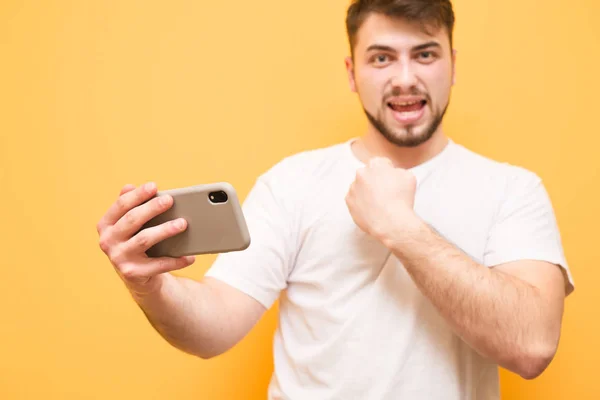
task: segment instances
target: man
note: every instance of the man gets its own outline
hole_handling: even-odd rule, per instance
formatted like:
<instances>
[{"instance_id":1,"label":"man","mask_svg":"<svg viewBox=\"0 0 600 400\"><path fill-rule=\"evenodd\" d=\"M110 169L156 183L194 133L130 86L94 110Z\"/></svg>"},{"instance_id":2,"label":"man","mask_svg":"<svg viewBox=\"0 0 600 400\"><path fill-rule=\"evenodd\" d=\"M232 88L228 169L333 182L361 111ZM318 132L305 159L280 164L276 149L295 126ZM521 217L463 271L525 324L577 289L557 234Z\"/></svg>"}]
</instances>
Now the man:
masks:
<instances>
[{"instance_id":1,"label":"man","mask_svg":"<svg viewBox=\"0 0 600 400\"><path fill-rule=\"evenodd\" d=\"M564 299L574 288L549 198L538 176L520 167L496 162L472 152L445 136L441 124L454 82L455 58L452 45L453 11L449 0L355 0L348 10L347 23L351 54L346 63L351 89L358 94L370 124L364 137L288 157L259 177L243 205L253 242L247 250L219 255L201 283L167 273L193 264L194 257L154 260L143 254L153 243L185 230L185 220L136 233L145 221L171 207L172 201L142 203L156 193L155 184L137 188L128 185L99 223L100 244L153 326L173 346L206 359L221 354L242 339L270 306L280 298L279 322L274 339L275 367L268 394L268 399L499 399L498 364L528 379L536 378L549 365L558 347Z\"/></svg>"}]
</instances>

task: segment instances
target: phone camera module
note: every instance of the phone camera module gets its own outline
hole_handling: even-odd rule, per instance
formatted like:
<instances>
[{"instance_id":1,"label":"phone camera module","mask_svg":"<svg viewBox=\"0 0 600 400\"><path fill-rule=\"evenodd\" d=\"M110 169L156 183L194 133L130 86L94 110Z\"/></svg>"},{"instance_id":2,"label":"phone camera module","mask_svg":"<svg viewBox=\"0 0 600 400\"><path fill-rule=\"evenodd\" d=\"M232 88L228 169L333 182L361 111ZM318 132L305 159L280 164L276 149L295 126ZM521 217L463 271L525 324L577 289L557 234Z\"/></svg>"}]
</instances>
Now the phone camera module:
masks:
<instances>
[{"instance_id":1,"label":"phone camera module","mask_svg":"<svg viewBox=\"0 0 600 400\"><path fill-rule=\"evenodd\" d=\"M212 192L209 194L209 198L212 203L223 203L227 202L228 198L227 194L223 191L214 191L216 192Z\"/></svg>"}]
</instances>

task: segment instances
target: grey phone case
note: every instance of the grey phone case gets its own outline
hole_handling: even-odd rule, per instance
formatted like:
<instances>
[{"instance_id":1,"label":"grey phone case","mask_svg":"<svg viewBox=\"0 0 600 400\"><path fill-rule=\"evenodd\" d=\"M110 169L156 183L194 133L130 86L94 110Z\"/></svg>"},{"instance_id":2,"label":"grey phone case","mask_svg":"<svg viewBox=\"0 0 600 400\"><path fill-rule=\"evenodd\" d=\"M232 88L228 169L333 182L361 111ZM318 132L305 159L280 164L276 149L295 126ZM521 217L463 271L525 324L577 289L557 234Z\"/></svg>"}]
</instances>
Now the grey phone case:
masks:
<instances>
[{"instance_id":1,"label":"grey phone case","mask_svg":"<svg viewBox=\"0 0 600 400\"><path fill-rule=\"evenodd\" d=\"M187 230L159 242L145 252L149 257L178 257L188 255L213 254L244 250L250 245L250 236L237 194L233 186L225 182L221 182L161 191L157 192L156 196L168 194L173 197L173 204L171 208L147 222L142 229L154 226L182 217L188 222ZM223 191L227 198L225 202L211 202L211 194L218 193L223 197Z\"/></svg>"}]
</instances>

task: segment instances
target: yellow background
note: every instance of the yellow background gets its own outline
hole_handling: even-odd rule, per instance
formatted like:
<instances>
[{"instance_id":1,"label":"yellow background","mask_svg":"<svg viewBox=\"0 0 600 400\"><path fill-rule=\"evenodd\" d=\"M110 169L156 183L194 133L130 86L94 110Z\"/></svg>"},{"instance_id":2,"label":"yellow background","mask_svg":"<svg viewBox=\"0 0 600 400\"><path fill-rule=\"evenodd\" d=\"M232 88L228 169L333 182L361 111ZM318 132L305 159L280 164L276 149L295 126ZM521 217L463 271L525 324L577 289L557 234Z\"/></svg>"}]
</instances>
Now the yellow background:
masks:
<instances>
[{"instance_id":1,"label":"yellow background","mask_svg":"<svg viewBox=\"0 0 600 400\"><path fill-rule=\"evenodd\" d=\"M348 89L343 60L348 51L343 27L347 0L263 1L32 1L3 0L0 5L0 163L2 268L0 278L0 399L263 399L271 370L271 335L276 323L274 308L237 347L208 363L174 350L155 333L130 298L98 246L95 224L125 184L155 180L161 189L225 180L233 184L244 199L256 176L283 157L305 149L328 145L361 134L366 124L357 99ZM458 79L444 128L453 139L489 157L518 164L534 170L544 179L553 201L578 289L567 302L562 341L554 363L539 380L525 381L503 370L503 399L598 399L597 361L600 357L598 305L598 253L600 139L597 131L599 74L600 4L594 0L504 0L455 0ZM180 274L200 279L214 257L206 255Z\"/></svg>"}]
</instances>

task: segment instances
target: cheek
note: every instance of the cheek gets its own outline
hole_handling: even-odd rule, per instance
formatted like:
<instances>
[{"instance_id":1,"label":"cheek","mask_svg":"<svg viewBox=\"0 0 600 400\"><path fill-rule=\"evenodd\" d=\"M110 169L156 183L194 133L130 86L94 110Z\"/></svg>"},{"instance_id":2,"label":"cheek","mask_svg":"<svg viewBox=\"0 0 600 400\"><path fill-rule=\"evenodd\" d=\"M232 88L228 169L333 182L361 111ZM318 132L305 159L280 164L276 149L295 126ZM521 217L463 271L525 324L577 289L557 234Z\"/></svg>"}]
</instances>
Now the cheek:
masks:
<instances>
[{"instance_id":1,"label":"cheek","mask_svg":"<svg viewBox=\"0 0 600 400\"><path fill-rule=\"evenodd\" d=\"M447 72L445 68L440 70L432 71L428 74L426 79L427 83L428 90L434 104L439 105L445 104L448 99L450 91L451 85L451 75L449 69Z\"/></svg>"},{"instance_id":2,"label":"cheek","mask_svg":"<svg viewBox=\"0 0 600 400\"><path fill-rule=\"evenodd\" d=\"M356 85L362 101L365 106L371 105L373 107L379 106L382 100L386 79L380 71L374 70L361 70L356 76Z\"/></svg>"}]
</instances>

